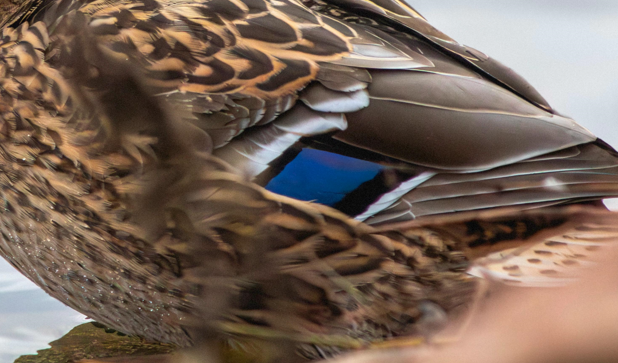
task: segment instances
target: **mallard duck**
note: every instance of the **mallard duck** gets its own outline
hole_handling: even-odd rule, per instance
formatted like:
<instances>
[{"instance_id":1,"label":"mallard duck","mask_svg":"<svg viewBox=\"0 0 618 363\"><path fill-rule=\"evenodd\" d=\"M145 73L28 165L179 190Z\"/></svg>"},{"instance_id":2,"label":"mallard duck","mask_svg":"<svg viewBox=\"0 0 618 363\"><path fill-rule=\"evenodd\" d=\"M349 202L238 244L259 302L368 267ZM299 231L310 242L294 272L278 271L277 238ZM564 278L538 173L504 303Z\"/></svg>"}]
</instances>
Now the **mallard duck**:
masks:
<instances>
[{"instance_id":1,"label":"mallard duck","mask_svg":"<svg viewBox=\"0 0 618 363\"><path fill-rule=\"evenodd\" d=\"M218 332L276 338L315 345L351 347L373 340L410 333L428 310L451 311L467 301L476 284L465 272L471 257L503 240L527 240L541 232L581 218L578 211L543 212L556 205L593 203L601 198L618 194L617 152L574 121L555 112L533 87L511 70L477 50L463 46L431 26L419 13L399 0L228 0L191 1L145 0L28 0L4 6L0 46L2 210L0 252L21 272L63 303L117 330L183 346L190 346L206 325ZM510 207L508 214L482 214L500 207Z\"/></svg>"}]
</instances>

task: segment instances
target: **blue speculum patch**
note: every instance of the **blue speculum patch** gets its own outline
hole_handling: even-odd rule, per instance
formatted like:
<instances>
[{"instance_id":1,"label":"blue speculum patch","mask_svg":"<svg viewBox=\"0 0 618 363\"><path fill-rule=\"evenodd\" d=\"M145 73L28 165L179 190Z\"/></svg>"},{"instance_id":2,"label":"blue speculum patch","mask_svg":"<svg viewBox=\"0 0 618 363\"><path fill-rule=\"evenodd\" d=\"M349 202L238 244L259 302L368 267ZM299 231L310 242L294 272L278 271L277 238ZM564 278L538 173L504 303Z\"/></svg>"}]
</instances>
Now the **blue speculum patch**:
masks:
<instances>
[{"instance_id":1,"label":"blue speculum patch","mask_svg":"<svg viewBox=\"0 0 618 363\"><path fill-rule=\"evenodd\" d=\"M332 206L338 202L347 194L356 189L363 183L373 179L384 167L378 164L371 162L316 149L303 149L292 161L287 164L283 170L266 185L266 189L272 192L305 201L312 201L326 205Z\"/></svg>"}]
</instances>

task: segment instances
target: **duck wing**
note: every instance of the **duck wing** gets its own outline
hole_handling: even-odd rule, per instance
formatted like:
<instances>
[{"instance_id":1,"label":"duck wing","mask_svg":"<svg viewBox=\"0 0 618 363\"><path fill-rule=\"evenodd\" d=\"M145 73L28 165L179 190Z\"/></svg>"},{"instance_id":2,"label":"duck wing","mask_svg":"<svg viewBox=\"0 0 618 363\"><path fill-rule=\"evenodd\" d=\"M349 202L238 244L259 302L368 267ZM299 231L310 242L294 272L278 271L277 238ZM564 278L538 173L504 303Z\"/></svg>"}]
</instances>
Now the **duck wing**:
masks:
<instances>
[{"instance_id":1,"label":"duck wing","mask_svg":"<svg viewBox=\"0 0 618 363\"><path fill-rule=\"evenodd\" d=\"M38 9L19 21L42 21L47 32L62 34L73 13L82 14L98 42L116 57L139 66L147 83L199 137L202 147L241 170L253 181L275 193L328 205L358 219L380 223L434 214L515 205L525 208L600 198L617 194L610 182L615 176L615 152L571 119L555 113L528 83L496 61L459 44L430 26L416 11L401 2L339 1L180 1L64 1L44 2ZM56 49L60 43L53 41L45 51L48 66L58 69L63 66ZM466 187L456 196L452 193L467 178ZM582 160L595 159L595 166L586 167ZM546 166L553 160L560 163L560 168ZM84 150L81 165L90 158Z\"/></svg>"},{"instance_id":2,"label":"duck wing","mask_svg":"<svg viewBox=\"0 0 618 363\"><path fill-rule=\"evenodd\" d=\"M382 18L388 19L389 22L400 25L427 41L455 59L470 66L495 82L526 99L530 102L550 112L555 112L544 98L524 79L512 70L482 52L470 47L461 44L432 26L424 17L408 4L399 0L332 0L331 2L353 11L369 13Z\"/></svg>"}]
</instances>

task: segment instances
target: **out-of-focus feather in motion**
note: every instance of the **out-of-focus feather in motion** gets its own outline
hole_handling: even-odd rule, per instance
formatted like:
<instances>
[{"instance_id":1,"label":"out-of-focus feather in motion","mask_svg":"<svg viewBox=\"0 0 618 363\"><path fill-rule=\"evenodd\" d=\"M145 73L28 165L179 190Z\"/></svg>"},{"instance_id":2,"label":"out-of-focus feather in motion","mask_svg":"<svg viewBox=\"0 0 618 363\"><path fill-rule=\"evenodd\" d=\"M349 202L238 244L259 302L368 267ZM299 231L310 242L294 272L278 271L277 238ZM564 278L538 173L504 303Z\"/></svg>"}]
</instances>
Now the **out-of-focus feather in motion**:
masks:
<instances>
[{"instance_id":1,"label":"out-of-focus feather in motion","mask_svg":"<svg viewBox=\"0 0 618 363\"><path fill-rule=\"evenodd\" d=\"M529 289L505 288L495 289L492 297L484 302L484 311L479 314L460 341L446 346L427 346L420 349L401 349L367 351L332 360L337 363L360 362L367 363L388 361L396 363L401 362L479 362L527 362L540 363L563 362L573 363L586 362L615 362L618 358L618 351L615 344L618 333L616 326L618 294L614 283L617 272L615 261L618 255L616 250L617 234L613 232L605 235L614 242L605 248L602 257L596 259L598 265L579 275L579 281L560 288L550 289ZM608 230L614 230L615 216L606 220Z\"/></svg>"}]
</instances>

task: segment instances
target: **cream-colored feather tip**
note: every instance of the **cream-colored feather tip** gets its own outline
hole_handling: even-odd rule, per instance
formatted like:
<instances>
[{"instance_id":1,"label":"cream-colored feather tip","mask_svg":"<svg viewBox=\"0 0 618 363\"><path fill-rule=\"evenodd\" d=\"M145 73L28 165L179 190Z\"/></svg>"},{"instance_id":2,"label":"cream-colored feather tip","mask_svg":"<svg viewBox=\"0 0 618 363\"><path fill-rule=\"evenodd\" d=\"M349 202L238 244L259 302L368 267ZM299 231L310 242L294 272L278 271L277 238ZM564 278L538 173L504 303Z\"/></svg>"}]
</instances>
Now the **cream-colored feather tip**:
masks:
<instances>
[{"instance_id":1,"label":"cream-colored feather tip","mask_svg":"<svg viewBox=\"0 0 618 363\"><path fill-rule=\"evenodd\" d=\"M572 281L589 267L596 266L609 250L615 247L618 241L618 230L609 219L603 223L583 223L550 237L546 238L539 242L494 253L477 260L470 270L473 275L501 281L511 285L544 287L553 286L560 286Z\"/></svg>"}]
</instances>

